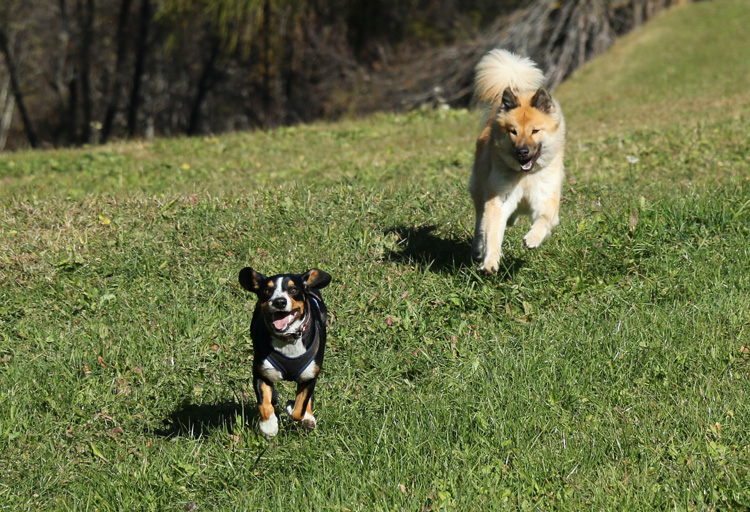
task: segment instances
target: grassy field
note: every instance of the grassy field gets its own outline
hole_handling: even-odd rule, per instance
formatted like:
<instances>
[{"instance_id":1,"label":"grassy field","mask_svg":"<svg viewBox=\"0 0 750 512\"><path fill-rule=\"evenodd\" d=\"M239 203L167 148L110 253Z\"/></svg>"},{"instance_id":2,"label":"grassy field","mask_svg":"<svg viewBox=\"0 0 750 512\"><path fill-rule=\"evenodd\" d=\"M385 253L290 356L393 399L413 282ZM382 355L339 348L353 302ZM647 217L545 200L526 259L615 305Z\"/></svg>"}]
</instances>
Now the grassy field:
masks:
<instances>
[{"instance_id":1,"label":"grassy field","mask_svg":"<svg viewBox=\"0 0 750 512\"><path fill-rule=\"evenodd\" d=\"M421 112L218 137L168 140L0 156L0 510L460 510L750 510L750 99L748 58L750 3L729 0L695 4L670 12L618 42L612 51L589 64L556 91L568 120L570 138L561 225L538 251L523 248L526 223L508 231L500 274L479 276L469 258L473 213L466 187L478 119L466 111ZM259 436L250 379L252 297L237 285L237 272L248 264L267 274L320 267L335 277L323 294L332 314L326 363L316 393L317 430L308 433L285 422L273 443ZM280 388L282 402L294 393L288 384Z\"/></svg>"}]
</instances>

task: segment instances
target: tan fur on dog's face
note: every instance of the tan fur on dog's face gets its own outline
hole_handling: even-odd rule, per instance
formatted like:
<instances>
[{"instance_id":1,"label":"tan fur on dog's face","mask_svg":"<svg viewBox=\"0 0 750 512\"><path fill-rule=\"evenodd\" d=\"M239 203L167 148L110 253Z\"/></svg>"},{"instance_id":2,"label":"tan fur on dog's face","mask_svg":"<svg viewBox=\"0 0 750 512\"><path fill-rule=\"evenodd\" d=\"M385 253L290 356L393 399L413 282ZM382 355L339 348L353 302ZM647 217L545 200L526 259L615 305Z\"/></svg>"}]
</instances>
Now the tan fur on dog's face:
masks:
<instances>
[{"instance_id":1,"label":"tan fur on dog's face","mask_svg":"<svg viewBox=\"0 0 750 512\"><path fill-rule=\"evenodd\" d=\"M508 89L504 93L495 118L493 129L493 139L499 150L499 154L509 168L521 172L530 172L544 167L548 162L539 161L543 156L543 146L554 142L549 137L557 137L560 123L560 116L556 114L555 104L545 89L518 94Z\"/></svg>"}]
</instances>

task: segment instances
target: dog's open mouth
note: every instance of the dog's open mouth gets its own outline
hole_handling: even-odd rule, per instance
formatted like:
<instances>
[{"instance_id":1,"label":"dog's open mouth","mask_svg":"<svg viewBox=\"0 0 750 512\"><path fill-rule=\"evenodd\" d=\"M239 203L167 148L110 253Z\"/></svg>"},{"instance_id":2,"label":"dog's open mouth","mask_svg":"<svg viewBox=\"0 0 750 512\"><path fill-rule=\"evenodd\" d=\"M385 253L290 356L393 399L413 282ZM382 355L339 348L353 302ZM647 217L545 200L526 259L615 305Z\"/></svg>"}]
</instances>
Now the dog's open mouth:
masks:
<instances>
[{"instance_id":1,"label":"dog's open mouth","mask_svg":"<svg viewBox=\"0 0 750 512\"><path fill-rule=\"evenodd\" d=\"M519 159L519 163L521 166L521 170L527 172L531 171L534 165L538 159L541 153L541 147L537 152L528 159L524 160Z\"/></svg>"},{"instance_id":2,"label":"dog's open mouth","mask_svg":"<svg viewBox=\"0 0 750 512\"><path fill-rule=\"evenodd\" d=\"M273 328L278 332L283 332L287 330L291 325L299 316L299 308L289 312L276 312L271 314L271 320Z\"/></svg>"}]
</instances>

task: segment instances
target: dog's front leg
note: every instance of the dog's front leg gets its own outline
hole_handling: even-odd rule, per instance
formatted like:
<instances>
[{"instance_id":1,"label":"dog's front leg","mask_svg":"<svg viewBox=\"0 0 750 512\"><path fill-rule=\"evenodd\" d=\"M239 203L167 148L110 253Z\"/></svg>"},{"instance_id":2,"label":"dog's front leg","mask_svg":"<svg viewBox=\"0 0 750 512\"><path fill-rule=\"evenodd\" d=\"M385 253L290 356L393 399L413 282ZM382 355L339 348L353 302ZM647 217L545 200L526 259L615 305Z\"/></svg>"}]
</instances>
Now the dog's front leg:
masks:
<instances>
[{"instance_id":1,"label":"dog's front leg","mask_svg":"<svg viewBox=\"0 0 750 512\"><path fill-rule=\"evenodd\" d=\"M532 224L531 228L524 237L524 242L528 248L536 248L550 235L553 228L559 224L559 210L560 194L558 190L553 196L546 199L540 207L532 212Z\"/></svg>"},{"instance_id":2,"label":"dog's front leg","mask_svg":"<svg viewBox=\"0 0 750 512\"><path fill-rule=\"evenodd\" d=\"M278 431L278 419L274 412L275 397L274 395L275 391L272 384L263 379L259 378L255 380L255 388L258 404L259 418L260 416L259 428L262 433L270 437L277 435Z\"/></svg>"},{"instance_id":3,"label":"dog's front leg","mask_svg":"<svg viewBox=\"0 0 750 512\"><path fill-rule=\"evenodd\" d=\"M479 269L480 271L488 274L492 274L496 273L499 267L499 261L502 255L502 244L507 222L512 212L507 204L502 201L499 197L495 196L485 203L481 229L483 236L483 241L485 252L483 261Z\"/></svg>"},{"instance_id":4,"label":"dog's front leg","mask_svg":"<svg viewBox=\"0 0 750 512\"><path fill-rule=\"evenodd\" d=\"M296 397L294 402L290 401L287 404L287 411L294 421L301 421L303 426L311 430L316 427L316 420L313 414L312 407L314 389L317 378L298 383Z\"/></svg>"}]
</instances>

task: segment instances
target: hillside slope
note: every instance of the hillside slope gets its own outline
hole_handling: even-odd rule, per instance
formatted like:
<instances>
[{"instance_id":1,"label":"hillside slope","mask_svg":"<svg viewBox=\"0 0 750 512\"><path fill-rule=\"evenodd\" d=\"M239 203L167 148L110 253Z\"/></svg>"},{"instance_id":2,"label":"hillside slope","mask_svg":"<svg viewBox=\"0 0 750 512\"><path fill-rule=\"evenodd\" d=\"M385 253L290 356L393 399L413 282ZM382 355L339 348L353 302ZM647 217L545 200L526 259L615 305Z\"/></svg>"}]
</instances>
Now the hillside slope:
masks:
<instances>
[{"instance_id":1,"label":"hillside slope","mask_svg":"<svg viewBox=\"0 0 750 512\"><path fill-rule=\"evenodd\" d=\"M587 63L558 89L557 94L563 103L574 138L585 138L620 131L624 128L661 128L671 125L711 121L746 113L750 104L750 65L746 55L736 49L750 47L750 33L744 23L750 16L750 3L740 0L718 0L702 2L674 9L657 17L648 24L619 39L606 54Z\"/></svg>"}]
</instances>

